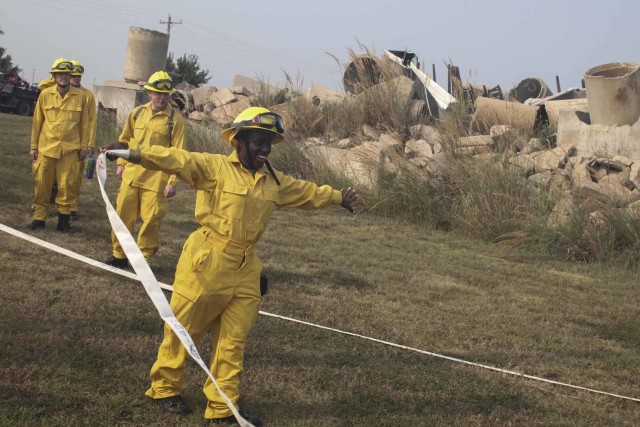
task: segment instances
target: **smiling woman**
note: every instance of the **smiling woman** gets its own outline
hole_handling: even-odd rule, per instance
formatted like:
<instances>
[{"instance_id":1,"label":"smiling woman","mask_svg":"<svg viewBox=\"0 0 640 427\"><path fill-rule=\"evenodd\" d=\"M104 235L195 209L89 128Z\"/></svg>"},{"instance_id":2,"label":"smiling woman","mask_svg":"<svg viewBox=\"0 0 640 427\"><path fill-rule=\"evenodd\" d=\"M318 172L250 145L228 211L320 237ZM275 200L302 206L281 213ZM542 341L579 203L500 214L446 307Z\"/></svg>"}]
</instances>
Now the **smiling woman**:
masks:
<instances>
[{"instance_id":1,"label":"smiling woman","mask_svg":"<svg viewBox=\"0 0 640 427\"><path fill-rule=\"evenodd\" d=\"M196 344L207 330L214 330L211 372L228 398L237 406L245 343L258 315L261 299L260 280L262 265L254 250L276 207L295 207L310 210L332 205L340 205L351 212L358 196L352 188L340 191L331 187L293 178L273 169L267 161L272 145L283 140L284 125L280 116L260 107L250 107L241 112L229 127L221 135L235 150L228 156L218 154L189 152L173 148L154 146L128 151L128 144L115 143L102 148L110 156L120 156L147 169L174 174L197 190L196 215L200 228L191 234L184 246L176 271L171 307L178 321L184 325ZM164 338L151 371L151 386L147 393L162 409L175 414L184 415L192 411L180 396L188 354L170 327L165 326ZM208 400L204 418L233 422L233 414L213 383L208 379L203 389ZM242 415L256 425L260 424L259 419Z\"/></svg>"}]
</instances>

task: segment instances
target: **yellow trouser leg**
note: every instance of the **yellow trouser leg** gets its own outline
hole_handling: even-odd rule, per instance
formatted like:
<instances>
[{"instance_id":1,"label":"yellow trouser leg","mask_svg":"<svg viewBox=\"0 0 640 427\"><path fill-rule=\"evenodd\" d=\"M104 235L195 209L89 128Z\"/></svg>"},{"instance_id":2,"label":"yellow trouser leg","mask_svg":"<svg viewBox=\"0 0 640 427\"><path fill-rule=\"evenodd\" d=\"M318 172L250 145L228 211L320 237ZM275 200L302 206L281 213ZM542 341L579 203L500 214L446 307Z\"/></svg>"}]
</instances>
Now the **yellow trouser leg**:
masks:
<instances>
[{"instance_id":1,"label":"yellow trouser leg","mask_svg":"<svg viewBox=\"0 0 640 427\"><path fill-rule=\"evenodd\" d=\"M198 342L205 331L212 327L213 353L210 369L226 395L235 403L239 397L239 375L242 369L244 344L257 317L260 303L259 276L262 266L252 250L226 248L225 242L212 242L203 235L201 230L193 233L187 241L177 267L171 306L177 319L183 324L194 340ZM175 335L165 325L165 336L158 353L158 358L151 370L151 387L145 394L156 399L180 394L188 354ZM233 414L220 397L212 381L206 380L204 391L209 401L204 418L219 418Z\"/></svg>"},{"instance_id":2,"label":"yellow trouser leg","mask_svg":"<svg viewBox=\"0 0 640 427\"><path fill-rule=\"evenodd\" d=\"M116 204L116 211L131 234L133 233L138 215L139 215L140 194L140 189L130 186L128 183L122 182L118 192ZM122 259L127 257L123 250L113 231L111 234L112 240L113 256Z\"/></svg>"},{"instance_id":3,"label":"yellow trouser leg","mask_svg":"<svg viewBox=\"0 0 640 427\"><path fill-rule=\"evenodd\" d=\"M78 203L80 192L82 181L84 176L85 166L85 160L80 161L80 159L77 163L76 172L77 172L76 177L73 182L74 191L77 197L75 204L71 206L71 211L78 212Z\"/></svg>"},{"instance_id":4,"label":"yellow trouser leg","mask_svg":"<svg viewBox=\"0 0 640 427\"><path fill-rule=\"evenodd\" d=\"M58 159L45 156L40 154L37 159L33 164L32 171L35 183L34 190L34 197L32 207L34 211L33 218L35 220L45 221L47 216L47 212L50 201L53 182L55 178L55 170Z\"/></svg>"},{"instance_id":5,"label":"yellow trouser leg","mask_svg":"<svg viewBox=\"0 0 640 427\"><path fill-rule=\"evenodd\" d=\"M142 221L142 224L138 232L137 243L145 258L150 259L157 252L159 245L159 233L162 220L165 216L167 211L167 201L162 194L147 190L140 190L141 194L140 216Z\"/></svg>"},{"instance_id":6,"label":"yellow trouser leg","mask_svg":"<svg viewBox=\"0 0 640 427\"><path fill-rule=\"evenodd\" d=\"M73 178L70 178L74 163L77 162L77 152L74 151L63 155L58 159L45 156L40 154L33 166L33 174L35 182L34 197L32 205L34 212L33 219L45 221L51 195L51 191L54 180L58 181L58 193L55 201L58 212L64 214L69 214L71 209L71 205L76 202L77 196L69 184L73 182Z\"/></svg>"},{"instance_id":7,"label":"yellow trouser leg","mask_svg":"<svg viewBox=\"0 0 640 427\"><path fill-rule=\"evenodd\" d=\"M210 369L222 390L236 406L240 395L240 374L243 369L243 357L245 344L251 330L257 318L260 306L261 298L259 290L259 276L263 266L251 250L242 268L238 269L231 265L223 265L221 275L234 283L234 294L214 326L212 355L210 365ZM203 390L208 400L204 418L220 418L232 415L231 411L223 400L212 381L207 377Z\"/></svg>"}]
</instances>

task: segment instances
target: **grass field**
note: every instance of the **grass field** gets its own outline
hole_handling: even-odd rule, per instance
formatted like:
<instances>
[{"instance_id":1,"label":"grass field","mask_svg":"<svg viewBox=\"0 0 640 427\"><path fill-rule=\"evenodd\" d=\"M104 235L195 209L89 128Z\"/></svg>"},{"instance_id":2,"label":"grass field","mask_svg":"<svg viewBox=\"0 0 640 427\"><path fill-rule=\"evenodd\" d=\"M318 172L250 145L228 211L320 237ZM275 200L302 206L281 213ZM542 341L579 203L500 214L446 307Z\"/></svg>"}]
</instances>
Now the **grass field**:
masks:
<instances>
[{"instance_id":1,"label":"grass field","mask_svg":"<svg viewBox=\"0 0 640 427\"><path fill-rule=\"evenodd\" d=\"M271 282L262 310L458 358L640 399L640 324L637 273L594 264L564 263L519 250L473 241L388 218L361 213L353 217L337 206L314 212L278 210L257 249ZM163 323L139 283L86 265L3 233L0 239L0 426L199 426L206 401L201 390L206 375L191 362L184 395L195 413L183 419L161 414L144 394L161 335ZM260 316L247 345L242 385L241 408L262 418L268 426L550 426L640 426L640 403L517 378L270 317ZM0 223L24 231L30 220L33 185L28 154L31 118L0 114ZM110 229L96 179L83 182L78 235L57 234L53 207L45 229L31 234L100 261L110 254ZM150 265L160 281L171 284L173 271L184 240L197 226L193 217L194 192L181 184L161 230L161 249ZM199 350L208 361L210 342L205 339ZM114 201L117 184L112 176L108 189Z\"/></svg>"}]
</instances>

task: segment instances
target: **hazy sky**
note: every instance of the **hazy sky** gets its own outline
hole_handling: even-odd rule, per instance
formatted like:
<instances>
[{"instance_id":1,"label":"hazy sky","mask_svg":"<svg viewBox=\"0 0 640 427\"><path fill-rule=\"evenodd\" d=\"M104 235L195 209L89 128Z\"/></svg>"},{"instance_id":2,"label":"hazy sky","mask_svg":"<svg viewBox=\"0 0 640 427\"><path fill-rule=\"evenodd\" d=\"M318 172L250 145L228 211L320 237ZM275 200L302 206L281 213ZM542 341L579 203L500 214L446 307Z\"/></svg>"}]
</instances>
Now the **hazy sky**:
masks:
<instances>
[{"instance_id":1,"label":"hazy sky","mask_svg":"<svg viewBox=\"0 0 640 427\"><path fill-rule=\"evenodd\" d=\"M172 27L169 49L177 57L185 53L198 55L202 66L212 74L211 84L222 87L231 85L234 74L260 76L274 83L283 82L283 71L302 78L304 88L313 83L341 90L342 69L328 53L343 61L348 60L348 47L361 52L357 42L379 54L385 49L415 51L431 75L431 64L436 63L436 79L442 86L446 85L446 61L458 65L464 80L489 86L498 84L507 89L527 77L540 77L555 92L555 76L559 75L562 87L579 86L584 73L588 68L609 62L624 61L640 63L640 1L634 0L501 0L395 1L327 0L311 2L284 0L256 2L172 0L113 0L1 0L0 5L0 27L5 33L0 42L23 70L23 77L30 81L33 73L36 81L45 77L53 60L58 57L77 58L86 68L83 82L87 87L108 80L122 80L129 27L133 26L166 32L168 15L181 24Z\"/></svg>"}]
</instances>

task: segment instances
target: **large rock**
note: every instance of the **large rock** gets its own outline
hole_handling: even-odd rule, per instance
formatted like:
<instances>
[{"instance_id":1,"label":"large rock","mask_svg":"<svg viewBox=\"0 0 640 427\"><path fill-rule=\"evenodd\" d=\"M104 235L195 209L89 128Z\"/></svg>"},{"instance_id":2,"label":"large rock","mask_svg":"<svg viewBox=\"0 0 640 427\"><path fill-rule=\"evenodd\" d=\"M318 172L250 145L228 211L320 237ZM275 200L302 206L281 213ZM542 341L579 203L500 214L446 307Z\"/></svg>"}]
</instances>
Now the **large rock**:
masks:
<instances>
[{"instance_id":1,"label":"large rock","mask_svg":"<svg viewBox=\"0 0 640 427\"><path fill-rule=\"evenodd\" d=\"M235 75L233 81L233 86L243 86L247 88L253 95L273 95L277 94L280 90L279 88L273 85L268 82L241 75Z\"/></svg>"},{"instance_id":2,"label":"large rock","mask_svg":"<svg viewBox=\"0 0 640 427\"><path fill-rule=\"evenodd\" d=\"M405 143L405 151L410 157L421 157L428 158L433 156L433 150L431 146L423 139L415 140L411 139Z\"/></svg>"},{"instance_id":3,"label":"large rock","mask_svg":"<svg viewBox=\"0 0 640 427\"><path fill-rule=\"evenodd\" d=\"M565 147L556 147L556 148L532 154L535 165L535 171L539 173L540 172L562 168L565 164L568 156L570 154L571 148Z\"/></svg>"},{"instance_id":4,"label":"large rock","mask_svg":"<svg viewBox=\"0 0 640 427\"><path fill-rule=\"evenodd\" d=\"M422 124L413 125L409 128L409 132L412 138L418 140L422 139L426 141L431 144L433 144L440 141L440 133L435 127Z\"/></svg>"},{"instance_id":5,"label":"large rock","mask_svg":"<svg viewBox=\"0 0 640 427\"><path fill-rule=\"evenodd\" d=\"M250 102L245 99L238 102L227 104L216 108L211 112L211 117L214 122L222 127L228 127L239 113L250 106Z\"/></svg>"},{"instance_id":6,"label":"large rock","mask_svg":"<svg viewBox=\"0 0 640 427\"><path fill-rule=\"evenodd\" d=\"M211 95L217 91L217 88L212 86L203 86L192 90L193 99L197 110L201 111L204 105L210 102Z\"/></svg>"},{"instance_id":7,"label":"large rock","mask_svg":"<svg viewBox=\"0 0 640 427\"><path fill-rule=\"evenodd\" d=\"M312 85L306 93L306 98L311 101L314 105L319 106L325 103L328 103L340 101L344 98L344 94L335 91L321 86L316 85Z\"/></svg>"},{"instance_id":8,"label":"large rock","mask_svg":"<svg viewBox=\"0 0 640 427\"><path fill-rule=\"evenodd\" d=\"M229 88L224 88L220 90L211 94L210 100L214 105L215 107L219 107L236 101L236 97Z\"/></svg>"}]
</instances>

